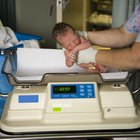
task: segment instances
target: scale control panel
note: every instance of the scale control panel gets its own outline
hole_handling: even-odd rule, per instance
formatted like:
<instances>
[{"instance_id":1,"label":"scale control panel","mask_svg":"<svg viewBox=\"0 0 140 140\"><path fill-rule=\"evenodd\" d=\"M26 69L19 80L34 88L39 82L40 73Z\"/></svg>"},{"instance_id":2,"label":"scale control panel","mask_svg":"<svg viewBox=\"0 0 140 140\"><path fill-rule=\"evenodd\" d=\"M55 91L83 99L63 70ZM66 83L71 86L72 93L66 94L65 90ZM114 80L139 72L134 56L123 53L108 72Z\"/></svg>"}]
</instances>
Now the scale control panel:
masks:
<instances>
[{"instance_id":1,"label":"scale control panel","mask_svg":"<svg viewBox=\"0 0 140 140\"><path fill-rule=\"evenodd\" d=\"M51 82L53 83L48 83L47 86L34 86L26 90L22 89L16 88L11 99L11 103L10 108L12 110L29 110L33 109L34 110L41 109L45 109L47 113L48 112L56 112L55 110L59 108L61 108L60 110L64 112L75 111L75 112L79 111L79 112L83 111L83 108L79 107L84 103L84 107L86 111L93 110L93 105L95 110L96 110L96 105L98 109L99 108L98 97L98 92L97 83L93 82L54 82L56 83Z\"/></svg>"},{"instance_id":2,"label":"scale control panel","mask_svg":"<svg viewBox=\"0 0 140 140\"><path fill-rule=\"evenodd\" d=\"M63 99L70 98L68 99L75 98L95 98L95 84L91 83L63 83L53 84L53 82L50 86L51 92L51 99Z\"/></svg>"}]
</instances>

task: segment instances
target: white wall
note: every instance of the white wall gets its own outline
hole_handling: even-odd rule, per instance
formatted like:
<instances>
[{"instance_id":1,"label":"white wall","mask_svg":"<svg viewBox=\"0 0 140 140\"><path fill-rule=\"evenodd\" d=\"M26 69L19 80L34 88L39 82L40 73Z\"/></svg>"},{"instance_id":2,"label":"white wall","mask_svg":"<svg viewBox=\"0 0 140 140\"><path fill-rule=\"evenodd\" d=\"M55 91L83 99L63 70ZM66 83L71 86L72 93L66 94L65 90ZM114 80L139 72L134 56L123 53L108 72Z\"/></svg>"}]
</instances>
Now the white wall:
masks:
<instances>
[{"instance_id":1,"label":"white wall","mask_svg":"<svg viewBox=\"0 0 140 140\"><path fill-rule=\"evenodd\" d=\"M124 25L125 21L130 17L128 16L131 16L135 8L140 2L140 0L113 0L113 20L112 27L120 27L123 23Z\"/></svg>"},{"instance_id":2,"label":"white wall","mask_svg":"<svg viewBox=\"0 0 140 140\"><path fill-rule=\"evenodd\" d=\"M52 34L51 33L54 26L56 22L56 18L55 7L53 10L52 16L50 16L50 10L51 2L53 2L53 0L16 0L16 15L17 31L20 32L25 33L38 35L42 36L46 39L48 43L48 47L54 48L56 47L56 43L55 42L52 38Z\"/></svg>"}]
</instances>

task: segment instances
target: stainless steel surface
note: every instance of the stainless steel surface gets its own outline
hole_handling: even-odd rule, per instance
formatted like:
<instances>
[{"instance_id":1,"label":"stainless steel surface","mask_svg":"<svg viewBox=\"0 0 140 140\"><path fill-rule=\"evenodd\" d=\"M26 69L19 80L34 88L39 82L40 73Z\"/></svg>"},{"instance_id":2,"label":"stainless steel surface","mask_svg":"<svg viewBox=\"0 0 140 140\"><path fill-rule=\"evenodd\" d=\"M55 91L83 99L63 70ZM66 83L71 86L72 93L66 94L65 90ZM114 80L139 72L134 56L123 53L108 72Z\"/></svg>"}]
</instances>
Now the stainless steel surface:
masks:
<instances>
[{"instance_id":1,"label":"stainless steel surface","mask_svg":"<svg viewBox=\"0 0 140 140\"><path fill-rule=\"evenodd\" d=\"M50 133L34 134L21 134L9 135L3 134L1 131L0 135L0 139L16 139L14 140L18 139L19 140L26 139L30 140L29 139L39 140L38 139L42 140L45 139L70 139L77 138L75 139L91 138L103 138L124 137L140 137L140 131L138 130L134 130L130 131L122 131L114 132L116 131L112 132L111 131L105 132L106 131L100 132L90 131L84 132L86 131L80 132L62 132L58 133L54 132Z\"/></svg>"}]
</instances>

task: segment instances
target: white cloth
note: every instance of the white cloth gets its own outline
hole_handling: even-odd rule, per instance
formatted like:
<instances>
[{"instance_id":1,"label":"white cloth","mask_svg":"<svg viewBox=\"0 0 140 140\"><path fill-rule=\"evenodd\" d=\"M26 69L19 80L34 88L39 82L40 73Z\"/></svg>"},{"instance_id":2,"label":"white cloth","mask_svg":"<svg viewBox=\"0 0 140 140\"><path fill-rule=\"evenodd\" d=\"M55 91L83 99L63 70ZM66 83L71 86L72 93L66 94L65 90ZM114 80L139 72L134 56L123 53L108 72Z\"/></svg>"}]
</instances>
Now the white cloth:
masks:
<instances>
[{"instance_id":1,"label":"white cloth","mask_svg":"<svg viewBox=\"0 0 140 140\"><path fill-rule=\"evenodd\" d=\"M19 44L24 44L22 45L26 48L39 48L39 45L37 40L29 40L21 41L19 42L16 37L15 33L8 27L0 26L0 48L7 48L12 47Z\"/></svg>"},{"instance_id":2,"label":"white cloth","mask_svg":"<svg viewBox=\"0 0 140 140\"><path fill-rule=\"evenodd\" d=\"M83 63L87 63L94 62L95 63L96 62L95 58L97 51L98 50L96 50L91 46L90 48L83 50L79 51L78 58L77 64L78 63L79 64ZM88 41L88 35L86 31L75 31L81 36L84 36Z\"/></svg>"},{"instance_id":3,"label":"white cloth","mask_svg":"<svg viewBox=\"0 0 140 140\"><path fill-rule=\"evenodd\" d=\"M83 63L87 63L94 62L95 63L96 62L95 57L97 52L98 51L93 48L91 46L90 48L83 50L79 51L78 59L77 63L79 64Z\"/></svg>"},{"instance_id":4,"label":"white cloth","mask_svg":"<svg viewBox=\"0 0 140 140\"><path fill-rule=\"evenodd\" d=\"M18 41L13 31L8 27L6 27L0 26L0 48L6 48L11 47L17 44L18 42Z\"/></svg>"},{"instance_id":5,"label":"white cloth","mask_svg":"<svg viewBox=\"0 0 140 140\"><path fill-rule=\"evenodd\" d=\"M38 41L36 40L32 40L34 39L30 40L26 40L18 42L21 43L24 45L24 48L40 48L39 45Z\"/></svg>"},{"instance_id":6,"label":"white cloth","mask_svg":"<svg viewBox=\"0 0 140 140\"><path fill-rule=\"evenodd\" d=\"M81 36L84 36L88 41L88 35L86 31L76 31L77 34Z\"/></svg>"}]
</instances>

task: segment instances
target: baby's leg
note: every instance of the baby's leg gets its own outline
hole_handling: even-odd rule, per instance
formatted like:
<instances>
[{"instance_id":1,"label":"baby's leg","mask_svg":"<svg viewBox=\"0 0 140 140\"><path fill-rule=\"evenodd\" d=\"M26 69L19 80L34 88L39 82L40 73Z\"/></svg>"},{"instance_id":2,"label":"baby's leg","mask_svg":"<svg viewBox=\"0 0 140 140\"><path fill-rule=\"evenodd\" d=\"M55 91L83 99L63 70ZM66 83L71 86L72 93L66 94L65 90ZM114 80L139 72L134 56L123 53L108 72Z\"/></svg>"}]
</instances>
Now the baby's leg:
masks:
<instances>
[{"instance_id":1,"label":"baby's leg","mask_svg":"<svg viewBox=\"0 0 140 140\"><path fill-rule=\"evenodd\" d=\"M109 72L109 67L99 64L94 64L96 69L101 73L104 73Z\"/></svg>"},{"instance_id":2,"label":"baby's leg","mask_svg":"<svg viewBox=\"0 0 140 140\"><path fill-rule=\"evenodd\" d=\"M81 66L81 67L86 69L90 72L98 72L102 73L109 72L109 67L99 64L95 63L84 63L79 65Z\"/></svg>"}]
</instances>

